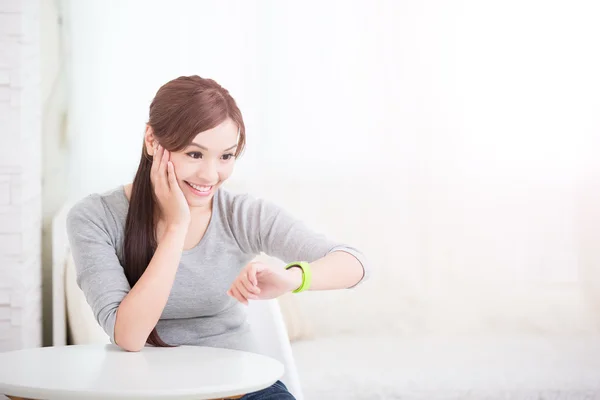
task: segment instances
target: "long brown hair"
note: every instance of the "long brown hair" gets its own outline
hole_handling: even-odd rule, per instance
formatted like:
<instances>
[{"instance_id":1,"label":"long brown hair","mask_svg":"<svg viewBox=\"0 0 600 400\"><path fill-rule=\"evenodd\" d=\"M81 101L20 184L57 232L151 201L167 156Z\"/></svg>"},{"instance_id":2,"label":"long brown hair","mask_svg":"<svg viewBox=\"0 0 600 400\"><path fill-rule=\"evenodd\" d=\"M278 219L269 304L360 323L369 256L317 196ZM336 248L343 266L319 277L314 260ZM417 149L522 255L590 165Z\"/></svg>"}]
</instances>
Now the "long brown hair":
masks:
<instances>
[{"instance_id":1,"label":"long brown hair","mask_svg":"<svg viewBox=\"0 0 600 400\"><path fill-rule=\"evenodd\" d=\"M181 151L190 144L197 134L215 127L230 117L239 127L239 137L236 158L242 153L245 145L245 128L241 112L228 91L211 79L205 79L198 76L182 76L165 84L159 89L150 105L148 125L152 128L154 136L163 147L170 151ZM133 182L125 228L123 255L124 255L124 271L131 287L139 280L150 262L157 247L155 211L156 211L155 198L150 177L152 158L147 152L144 144L139 165ZM155 327L147 339L147 343L161 347L170 347L158 335Z\"/></svg>"}]
</instances>

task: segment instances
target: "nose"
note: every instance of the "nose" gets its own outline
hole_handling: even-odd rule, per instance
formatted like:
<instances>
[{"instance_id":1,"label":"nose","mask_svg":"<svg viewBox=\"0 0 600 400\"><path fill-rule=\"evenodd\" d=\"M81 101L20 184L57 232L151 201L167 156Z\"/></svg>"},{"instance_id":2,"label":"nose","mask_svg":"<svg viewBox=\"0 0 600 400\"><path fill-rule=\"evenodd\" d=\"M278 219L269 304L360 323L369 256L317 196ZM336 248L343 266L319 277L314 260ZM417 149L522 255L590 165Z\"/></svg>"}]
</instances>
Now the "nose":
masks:
<instances>
[{"instance_id":1,"label":"nose","mask_svg":"<svg viewBox=\"0 0 600 400\"><path fill-rule=\"evenodd\" d=\"M219 181L219 177L218 164L213 161L208 161L210 162L204 163L203 167L198 171L198 177L203 183L210 184L214 184Z\"/></svg>"}]
</instances>

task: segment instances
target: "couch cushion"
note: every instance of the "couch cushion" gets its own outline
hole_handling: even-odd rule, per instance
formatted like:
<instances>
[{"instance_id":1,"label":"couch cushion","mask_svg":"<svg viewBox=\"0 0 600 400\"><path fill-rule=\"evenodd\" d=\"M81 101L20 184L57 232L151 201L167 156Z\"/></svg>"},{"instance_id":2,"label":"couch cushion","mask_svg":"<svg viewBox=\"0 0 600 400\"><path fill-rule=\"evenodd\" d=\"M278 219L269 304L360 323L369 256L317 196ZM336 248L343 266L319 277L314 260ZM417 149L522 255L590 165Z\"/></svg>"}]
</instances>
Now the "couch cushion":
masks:
<instances>
[{"instance_id":1,"label":"couch cushion","mask_svg":"<svg viewBox=\"0 0 600 400\"><path fill-rule=\"evenodd\" d=\"M401 339L389 336L369 337L346 336L293 343L293 348L306 400L335 399L373 400L378 399L426 400L449 399L473 400L590 399L600 399L600 336L561 337L549 338L531 336L427 338Z\"/></svg>"},{"instance_id":2,"label":"couch cushion","mask_svg":"<svg viewBox=\"0 0 600 400\"><path fill-rule=\"evenodd\" d=\"M65 273L65 291L67 314L68 327L70 339L70 344L99 344L110 343L110 338L101 327L96 320L83 292L77 284L76 277L76 271L73 258L69 255L66 260Z\"/></svg>"}]
</instances>

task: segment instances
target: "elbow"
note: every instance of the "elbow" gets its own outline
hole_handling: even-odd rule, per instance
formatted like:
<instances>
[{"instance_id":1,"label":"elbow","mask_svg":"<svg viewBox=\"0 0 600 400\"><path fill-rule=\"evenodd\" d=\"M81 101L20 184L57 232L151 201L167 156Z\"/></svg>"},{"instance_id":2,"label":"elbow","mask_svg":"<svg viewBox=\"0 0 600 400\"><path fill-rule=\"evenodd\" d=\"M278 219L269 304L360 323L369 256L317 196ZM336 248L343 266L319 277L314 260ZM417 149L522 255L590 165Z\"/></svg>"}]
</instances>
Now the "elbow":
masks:
<instances>
[{"instance_id":1,"label":"elbow","mask_svg":"<svg viewBox=\"0 0 600 400\"><path fill-rule=\"evenodd\" d=\"M346 288L348 289L353 289L360 285L362 283L367 280L366 273L366 271L362 269L362 266L360 271L359 273L358 271L356 276L354 276L353 283L350 283L352 284Z\"/></svg>"},{"instance_id":2,"label":"elbow","mask_svg":"<svg viewBox=\"0 0 600 400\"><path fill-rule=\"evenodd\" d=\"M330 250L328 254L336 253L343 254L344 260L343 262L346 267L351 266L350 269L352 269L360 280L368 280L370 273L370 262L368 262L367 257L360 251L356 248L344 245L340 245Z\"/></svg>"},{"instance_id":3,"label":"elbow","mask_svg":"<svg viewBox=\"0 0 600 400\"><path fill-rule=\"evenodd\" d=\"M145 346L120 346L122 349L128 352L140 352L143 348Z\"/></svg>"},{"instance_id":4,"label":"elbow","mask_svg":"<svg viewBox=\"0 0 600 400\"><path fill-rule=\"evenodd\" d=\"M117 337L115 334L115 344L125 351L130 352L138 352L143 349L145 345L145 341L138 340L134 338L122 337Z\"/></svg>"},{"instance_id":5,"label":"elbow","mask_svg":"<svg viewBox=\"0 0 600 400\"><path fill-rule=\"evenodd\" d=\"M350 253L353 259L353 273L354 283L348 288L351 289L355 288L369 279L372 271L366 260L364 255L360 253Z\"/></svg>"},{"instance_id":6,"label":"elbow","mask_svg":"<svg viewBox=\"0 0 600 400\"><path fill-rule=\"evenodd\" d=\"M123 326L120 322L121 322L118 317L115 324L114 333L114 343L122 349L129 352L137 352L141 351L144 347L147 339L147 335L144 337L143 335L127 326Z\"/></svg>"}]
</instances>

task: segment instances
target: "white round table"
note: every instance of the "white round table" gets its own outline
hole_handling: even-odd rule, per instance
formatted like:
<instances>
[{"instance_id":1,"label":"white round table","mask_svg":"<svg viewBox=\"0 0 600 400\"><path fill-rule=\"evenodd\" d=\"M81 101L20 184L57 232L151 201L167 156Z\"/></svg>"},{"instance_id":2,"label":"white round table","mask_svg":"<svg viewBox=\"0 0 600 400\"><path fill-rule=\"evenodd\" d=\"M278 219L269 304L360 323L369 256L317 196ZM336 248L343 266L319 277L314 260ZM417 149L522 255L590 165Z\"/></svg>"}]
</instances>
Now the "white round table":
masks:
<instances>
[{"instance_id":1,"label":"white round table","mask_svg":"<svg viewBox=\"0 0 600 400\"><path fill-rule=\"evenodd\" d=\"M238 396L263 389L275 383L284 374L284 367L279 361L259 354L211 347L185 346L170 348L145 347L141 352L127 352L112 344L102 345L78 345L36 348L0 353L0 394L22 398L51 400L60 399L71 400L94 399L217 399Z\"/></svg>"}]
</instances>

